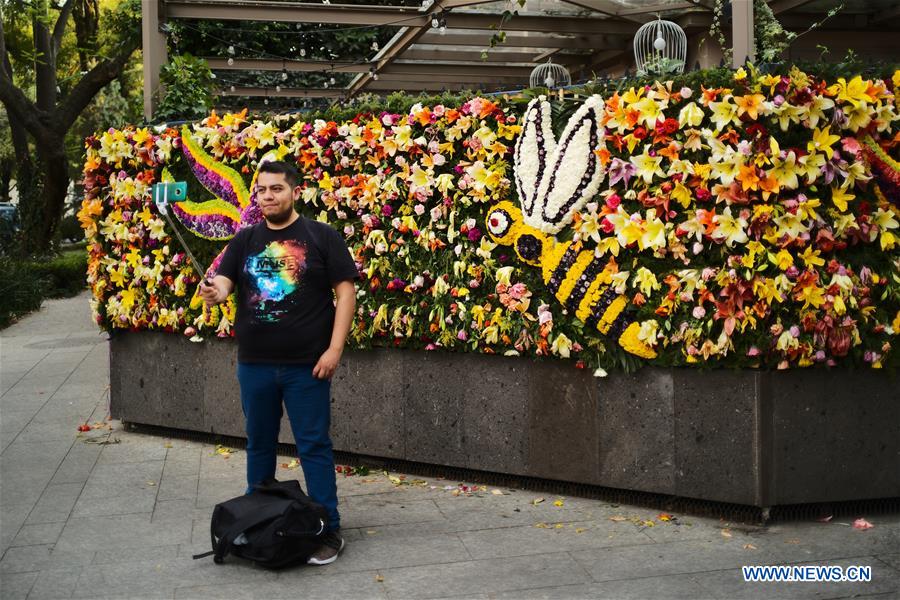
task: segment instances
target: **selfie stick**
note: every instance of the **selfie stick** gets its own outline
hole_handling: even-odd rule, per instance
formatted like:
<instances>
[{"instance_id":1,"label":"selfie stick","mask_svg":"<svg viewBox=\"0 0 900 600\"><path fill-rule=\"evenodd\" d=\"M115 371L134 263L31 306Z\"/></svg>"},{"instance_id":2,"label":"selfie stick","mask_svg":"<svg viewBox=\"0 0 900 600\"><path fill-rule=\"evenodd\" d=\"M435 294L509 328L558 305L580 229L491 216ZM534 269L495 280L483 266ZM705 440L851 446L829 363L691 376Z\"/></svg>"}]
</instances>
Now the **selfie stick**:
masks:
<instances>
[{"instance_id":1,"label":"selfie stick","mask_svg":"<svg viewBox=\"0 0 900 600\"><path fill-rule=\"evenodd\" d=\"M203 278L202 282L208 286L212 286L212 282L205 276L205 271L198 262L175 225L168 211L168 185L162 184L162 191L157 188L157 192L154 196L155 203L159 211L164 217L178 240L185 251L195 271ZM160 190L162 193L162 198L160 198Z\"/></svg>"}]
</instances>

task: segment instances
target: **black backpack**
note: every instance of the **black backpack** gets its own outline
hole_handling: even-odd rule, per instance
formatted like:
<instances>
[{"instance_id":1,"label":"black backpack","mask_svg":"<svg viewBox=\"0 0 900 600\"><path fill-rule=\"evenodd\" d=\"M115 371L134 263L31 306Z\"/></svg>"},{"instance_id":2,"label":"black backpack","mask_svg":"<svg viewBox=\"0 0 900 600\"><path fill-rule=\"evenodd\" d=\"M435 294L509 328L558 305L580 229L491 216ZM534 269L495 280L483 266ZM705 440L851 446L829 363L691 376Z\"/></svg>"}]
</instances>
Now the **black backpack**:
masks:
<instances>
[{"instance_id":1,"label":"black backpack","mask_svg":"<svg viewBox=\"0 0 900 600\"><path fill-rule=\"evenodd\" d=\"M305 562L318 548L328 520L327 509L313 501L303 492L298 481L294 480L280 482L273 479L254 486L250 494L240 496L216 505L212 514L211 529L212 551L195 555L194 560L212 555L216 563L221 565L226 555L231 554L251 560L264 567L275 569Z\"/></svg>"}]
</instances>

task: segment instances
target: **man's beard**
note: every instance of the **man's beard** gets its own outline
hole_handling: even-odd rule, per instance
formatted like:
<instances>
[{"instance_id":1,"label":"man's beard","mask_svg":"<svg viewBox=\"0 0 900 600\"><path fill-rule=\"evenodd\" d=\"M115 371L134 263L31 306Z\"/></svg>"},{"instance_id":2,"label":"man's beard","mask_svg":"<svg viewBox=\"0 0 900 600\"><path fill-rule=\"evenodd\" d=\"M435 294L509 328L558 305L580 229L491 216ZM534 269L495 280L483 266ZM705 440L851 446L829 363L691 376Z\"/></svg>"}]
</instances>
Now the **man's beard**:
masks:
<instances>
[{"instance_id":1,"label":"man's beard","mask_svg":"<svg viewBox=\"0 0 900 600\"><path fill-rule=\"evenodd\" d=\"M289 206L284 212L274 214L266 215L264 213L264 219L269 223L273 225L281 225L287 222L291 217L293 213L293 206Z\"/></svg>"}]
</instances>

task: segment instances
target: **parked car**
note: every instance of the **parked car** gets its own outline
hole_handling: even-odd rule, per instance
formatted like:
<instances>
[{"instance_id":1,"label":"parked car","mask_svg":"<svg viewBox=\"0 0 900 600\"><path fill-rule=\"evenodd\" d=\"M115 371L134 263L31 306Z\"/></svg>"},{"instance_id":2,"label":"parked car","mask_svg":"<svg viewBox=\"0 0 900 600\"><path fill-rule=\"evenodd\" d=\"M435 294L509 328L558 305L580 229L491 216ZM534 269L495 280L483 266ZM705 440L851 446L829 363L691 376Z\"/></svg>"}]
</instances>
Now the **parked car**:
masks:
<instances>
[{"instance_id":1,"label":"parked car","mask_svg":"<svg viewBox=\"0 0 900 600\"><path fill-rule=\"evenodd\" d=\"M17 206L10 203L2 202L0 206L0 227L6 229L10 229L14 231L18 231L20 227L19 221L18 210Z\"/></svg>"}]
</instances>

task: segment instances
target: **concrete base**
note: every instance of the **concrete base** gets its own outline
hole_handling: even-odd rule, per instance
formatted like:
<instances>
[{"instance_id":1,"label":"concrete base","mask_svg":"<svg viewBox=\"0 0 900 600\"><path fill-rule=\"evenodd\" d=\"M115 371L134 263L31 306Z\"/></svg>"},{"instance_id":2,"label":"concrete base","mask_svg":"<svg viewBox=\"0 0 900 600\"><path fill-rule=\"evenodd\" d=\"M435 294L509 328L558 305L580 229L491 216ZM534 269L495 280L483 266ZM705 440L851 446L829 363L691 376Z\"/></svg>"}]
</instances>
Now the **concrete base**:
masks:
<instances>
[{"instance_id":1,"label":"concrete base","mask_svg":"<svg viewBox=\"0 0 900 600\"><path fill-rule=\"evenodd\" d=\"M480 355L379 350L347 352L332 385L333 420L332 435L336 449L353 453L763 507L790 504L876 498L900 497L900 386L892 376L878 371L798 370L779 372L646 368L635 374L596 378L565 363ZM243 437L243 420L235 375L236 345L228 339L194 343L170 333L117 333L110 342L111 416L129 422ZM289 425L284 419L280 442L292 443Z\"/></svg>"}]
</instances>

